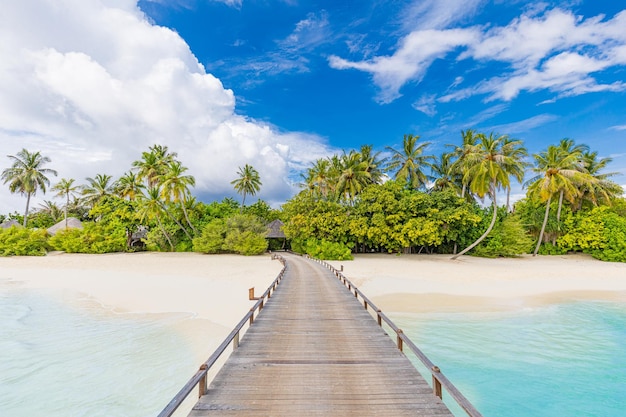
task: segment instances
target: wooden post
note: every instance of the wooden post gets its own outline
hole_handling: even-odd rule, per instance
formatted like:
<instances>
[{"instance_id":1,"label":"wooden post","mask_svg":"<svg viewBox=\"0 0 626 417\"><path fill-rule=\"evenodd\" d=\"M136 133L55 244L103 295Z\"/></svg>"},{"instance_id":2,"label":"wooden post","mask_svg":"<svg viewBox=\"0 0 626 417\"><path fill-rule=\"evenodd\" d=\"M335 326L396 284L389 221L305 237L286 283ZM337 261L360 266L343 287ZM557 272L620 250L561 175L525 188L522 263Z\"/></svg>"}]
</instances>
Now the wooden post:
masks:
<instances>
[{"instance_id":1,"label":"wooden post","mask_svg":"<svg viewBox=\"0 0 626 417\"><path fill-rule=\"evenodd\" d=\"M441 383L437 377L436 378L435 373L440 373L440 368L434 365L432 369L433 373L432 377L433 383L433 393L442 400L442 387Z\"/></svg>"},{"instance_id":2,"label":"wooden post","mask_svg":"<svg viewBox=\"0 0 626 417\"><path fill-rule=\"evenodd\" d=\"M207 390L207 373L205 373L201 378L199 382L199 398L206 394ZM200 366L200 370L208 370L208 368L207 364L203 364Z\"/></svg>"},{"instance_id":3,"label":"wooden post","mask_svg":"<svg viewBox=\"0 0 626 417\"><path fill-rule=\"evenodd\" d=\"M259 311L263 309L264 305L264 300L261 300L260 306L259 307Z\"/></svg>"},{"instance_id":4,"label":"wooden post","mask_svg":"<svg viewBox=\"0 0 626 417\"><path fill-rule=\"evenodd\" d=\"M255 288L253 287L251 288L249 288L249 300L257 300L259 299L254 296Z\"/></svg>"},{"instance_id":5,"label":"wooden post","mask_svg":"<svg viewBox=\"0 0 626 417\"><path fill-rule=\"evenodd\" d=\"M399 329L397 331L397 346L398 348L402 353L403 349L403 341L401 337L403 333L403 330Z\"/></svg>"},{"instance_id":6,"label":"wooden post","mask_svg":"<svg viewBox=\"0 0 626 417\"><path fill-rule=\"evenodd\" d=\"M344 270L344 266L342 265L340 265L340 271L343 272Z\"/></svg>"},{"instance_id":7,"label":"wooden post","mask_svg":"<svg viewBox=\"0 0 626 417\"><path fill-rule=\"evenodd\" d=\"M355 298L358 298L358 292L356 288L355 287L354 292Z\"/></svg>"},{"instance_id":8,"label":"wooden post","mask_svg":"<svg viewBox=\"0 0 626 417\"><path fill-rule=\"evenodd\" d=\"M377 321L379 326L382 327L382 318L380 312L381 314L381 309L377 309Z\"/></svg>"},{"instance_id":9,"label":"wooden post","mask_svg":"<svg viewBox=\"0 0 626 417\"><path fill-rule=\"evenodd\" d=\"M366 300L364 300L364 307L366 311L368 308L368 304Z\"/></svg>"},{"instance_id":10,"label":"wooden post","mask_svg":"<svg viewBox=\"0 0 626 417\"><path fill-rule=\"evenodd\" d=\"M251 315L249 321L249 325L252 325L254 321L254 314L255 310L254 307L250 309Z\"/></svg>"},{"instance_id":11,"label":"wooden post","mask_svg":"<svg viewBox=\"0 0 626 417\"><path fill-rule=\"evenodd\" d=\"M239 346L239 333L238 331L235 335L235 337L233 339L233 350L236 350Z\"/></svg>"}]
</instances>

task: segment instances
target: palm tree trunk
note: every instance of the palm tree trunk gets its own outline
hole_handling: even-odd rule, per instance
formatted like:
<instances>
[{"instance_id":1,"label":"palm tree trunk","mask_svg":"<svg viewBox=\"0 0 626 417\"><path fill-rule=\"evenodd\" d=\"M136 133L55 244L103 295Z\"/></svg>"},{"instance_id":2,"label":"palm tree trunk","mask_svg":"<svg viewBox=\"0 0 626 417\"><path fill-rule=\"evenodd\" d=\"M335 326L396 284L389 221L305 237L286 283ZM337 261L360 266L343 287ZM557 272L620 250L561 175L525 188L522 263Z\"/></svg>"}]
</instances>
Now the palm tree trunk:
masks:
<instances>
[{"instance_id":1,"label":"palm tree trunk","mask_svg":"<svg viewBox=\"0 0 626 417\"><path fill-rule=\"evenodd\" d=\"M488 228L481 237L479 237L476 241L459 253L455 255L450 259L454 260L460 256L463 255L472 249L476 246L483 240L486 238L493 228L497 219L497 211L498 213L497 207L495 187L492 186L492 190L491 194L493 202L493 213L491 222Z\"/></svg>"},{"instance_id":2,"label":"palm tree trunk","mask_svg":"<svg viewBox=\"0 0 626 417\"><path fill-rule=\"evenodd\" d=\"M65 218L65 229L69 228L68 227L68 215L69 197L69 192L66 197L66 204L64 212Z\"/></svg>"},{"instance_id":3,"label":"palm tree trunk","mask_svg":"<svg viewBox=\"0 0 626 417\"><path fill-rule=\"evenodd\" d=\"M170 219L174 221L185 234L191 241L193 239L187 230L167 209L165 205L161 202L160 201L160 205L162 209L170 218Z\"/></svg>"},{"instance_id":4,"label":"palm tree trunk","mask_svg":"<svg viewBox=\"0 0 626 417\"><path fill-rule=\"evenodd\" d=\"M563 200L564 195L564 191L562 190L561 190L559 198L559 202L557 212L557 222L560 222L561 212Z\"/></svg>"},{"instance_id":5,"label":"palm tree trunk","mask_svg":"<svg viewBox=\"0 0 626 417\"><path fill-rule=\"evenodd\" d=\"M510 207L510 196L511 188L509 187L507 187L506 202L506 207L507 213L509 213L511 212Z\"/></svg>"},{"instance_id":6,"label":"palm tree trunk","mask_svg":"<svg viewBox=\"0 0 626 417\"><path fill-rule=\"evenodd\" d=\"M246 194L244 191L243 193L242 196L243 194L242 204L240 208L240 214L243 213L243 209L245 206L245 202Z\"/></svg>"},{"instance_id":7,"label":"palm tree trunk","mask_svg":"<svg viewBox=\"0 0 626 417\"><path fill-rule=\"evenodd\" d=\"M172 252L174 252L174 246L169 236L163 226L158 217L156 218L157 222L157 223L161 231L164 235L167 241L170 246Z\"/></svg>"},{"instance_id":8,"label":"palm tree trunk","mask_svg":"<svg viewBox=\"0 0 626 417\"><path fill-rule=\"evenodd\" d=\"M550 207L551 199L551 194L547 202L546 206L546 210L544 216L544 218L538 241L535 249L532 256L536 256L537 254L543 239L543 237L548 219Z\"/></svg>"},{"instance_id":9,"label":"palm tree trunk","mask_svg":"<svg viewBox=\"0 0 626 417\"><path fill-rule=\"evenodd\" d=\"M181 204L183 211L185 219L187 223L194 232L197 233L198 231L190 221L185 205L185 201L183 200L181 200Z\"/></svg>"},{"instance_id":10,"label":"palm tree trunk","mask_svg":"<svg viewBox=\"0 0 626 417\"><path fill-rule=\"evenodd\" d=\"M31 196L31 192L27 193L27 200L25 212L23 220L23 227L26 228L30 202Z\"/></svg>"},{"instance_id":11,"label":"palm tree trunk","mask_svg":"<svg viewBox=\"0 0 626 417\"><path fill-rule=\"evenodd\" d=\"M541 226L541 232L539 232L539 239L537 242L537 246L535 247L535 251L533 252L533 256L537 256L537 252L539 252L539 247L541 246L541 242L543 239L543 234L546 230L546 224L548 224L548 216L550 213L550 200L552 200L552 196L550 196L549 198L548 196L548 201L546 204L546 212L543 216L543 223Z\"/></svg>"}]
</instances>

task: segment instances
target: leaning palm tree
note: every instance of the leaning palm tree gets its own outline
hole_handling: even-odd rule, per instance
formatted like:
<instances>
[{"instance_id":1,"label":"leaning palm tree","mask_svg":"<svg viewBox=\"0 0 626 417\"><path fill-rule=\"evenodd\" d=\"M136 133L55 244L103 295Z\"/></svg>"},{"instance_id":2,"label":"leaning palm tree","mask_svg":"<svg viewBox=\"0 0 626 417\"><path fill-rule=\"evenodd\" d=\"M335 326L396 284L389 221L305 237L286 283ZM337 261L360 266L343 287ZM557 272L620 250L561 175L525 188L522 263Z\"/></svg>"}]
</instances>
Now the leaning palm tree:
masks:
<instances>
[{"instance_id":1,"label":"leaning palm tree","mask_svg":"<svg viewBox=\"0 0 626 417\"><path fill-rule=\"evenodd\" d=\"M397 150L391 147L386 147L392 154L388 169L395 172L395 179L405 183L412 189L417 189L425 187L430 177L424 172L424 168L430 168L431 162L434 158L432 155L424 155L424 151L430 145L429 141L418 144L420 137L416 135L408 134L403 136L403 145L401 150Z\"/></svg>"},{"instance_id":2,"label":"leaning palm tree","mask_svg":"<svg viewBox=\"0 0 626 417\"><path fill-rule=\"evenodd\" d=\"M248 164L243 167L239 167L238 176L240 177L230 182L234 185L235 190L243 196L241 209L242 211L245 204L246 195L255 195L259 191L262 184L258 171Z\"/></svg>"},{"instance_id":3,"label":"leaning palm tree","mask_svg":"<svg viewBox=\"0 0 626 417\"><path fill-rule=\"evenodd\" d=\"M546 207L544 217L537 244L532 256L536 256L542 243L545 230L549 215L550 206L552 199L555 195L562 195L572 203L579 194L578 185L591 180L589 176L577 168L577 163L580 159L580 155L575 152L568 152L561 147L551 145L543 152L534 155L535 165L533 171L539 174L527 182L529 194L537 198L546 203Z\"/></svg>"},{"instance_id":4,"label":"leaning palm tree","mask_svg":"<svg viewBox=\"0 0 626 417\"><path fill-rule=\"evenodd\" d=\"M12 194L18 192L27 197L26 207L22 225L26 227L31 197L40 189L45 195L46 187L51 183L46 175L57 175L57 171L43 167L45 164L50 162L50 158L41 155L40 152L30 152L25 149L23 149L15 155L7 155L13 162L12 166L3 171L1 177L5 184L9 182L9 189Z\"/></svg>"},{"instance_id":5,"label":"leaning palm tree","mask_svg":"<svg viewBox=\"0 0 626 417\"><path fill-rule=\"evenodd\" d=\"M506 136L501 136L495 137L493 133L488 136L482 134L478 134L480 141L476 146L476 151L467 155L467 169L464 175L464 181L468 184L470 191L474 193L482 199L487 194L492 201L493 212L490 224L485 232L474 242L462 251L451 258L454 259L466 253L477 245L488 236L495 224L497 217L497 206L496 193L498 188L505 188L509 186L510 182L510 173L508 170L514 163L513 158L503 153L502 147L505 142Z\"/></svg>"},{"instance_id":6,"label":"leaning palm tree","mask_svg":"<svg viewBox=\"0 0 626 417\"><path fill-rule=\"evenodd\" d=\"M52 190L57 191L56 197L65 197L66 201L64 207L65 227L67 230L68 224L68 211L70 204L70 196L74 196L79 189L79 187L74 185L75 180L62 178L56 185L52 187Z\"/></svg>"}]
</instances>

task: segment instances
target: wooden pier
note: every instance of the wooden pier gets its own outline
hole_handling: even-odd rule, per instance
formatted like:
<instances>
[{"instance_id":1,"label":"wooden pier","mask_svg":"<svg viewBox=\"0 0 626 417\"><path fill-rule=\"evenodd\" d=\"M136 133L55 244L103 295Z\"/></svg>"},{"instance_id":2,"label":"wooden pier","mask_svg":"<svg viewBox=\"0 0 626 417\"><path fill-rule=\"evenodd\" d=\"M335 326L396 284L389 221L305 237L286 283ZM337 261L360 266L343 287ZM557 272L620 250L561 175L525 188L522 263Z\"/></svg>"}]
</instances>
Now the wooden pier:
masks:
<instances>
[{"instance_id":1,"label":"wooden pier","mask_svg":"<svg viewBox=\"0 0 626 417\"><path fill-rule=\"evenodd\" d=\"M370 314L371 302L366 298L359 301L360 292L338 272L311 260L295 255L286 255L286 268L241 323L253 323L239 341L239 330L234 331L218 350L223 352L231 342L236 348L207 388L206 370L222 352L214 354L159 416L169 416L195 385L199 385L200 397L188 417L227 416L434 416L453 416L440 398L443 386L471 417L481 416L427 358L417 350L418 358L433 370L433 387L426 382L402 351L403 347L417 348L392 324L392 330L398 333L393 341L380 324L390 320L378 310ZM263 310L255 317L255 307Z\"/></svg>"}]
</instances>

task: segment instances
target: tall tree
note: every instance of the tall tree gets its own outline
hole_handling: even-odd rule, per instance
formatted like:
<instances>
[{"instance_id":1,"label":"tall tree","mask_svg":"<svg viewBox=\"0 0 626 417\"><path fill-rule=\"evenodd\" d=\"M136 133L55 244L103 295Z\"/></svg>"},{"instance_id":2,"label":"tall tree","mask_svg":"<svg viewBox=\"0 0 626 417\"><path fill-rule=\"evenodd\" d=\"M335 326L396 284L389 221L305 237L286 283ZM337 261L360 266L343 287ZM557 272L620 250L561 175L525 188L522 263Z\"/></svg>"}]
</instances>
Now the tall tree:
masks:
<instances>
[{"instance_id":1,"label":"tall tree","mask_svg":"<svg viewBox=\"0 0 626 417\"><path fill-rule=\"evenodd\" d=\"M88 184L81 186L84 203L89 207L93 207L105 196L113 194L114 190L114 185L112 181L112 176L105 174L97 174L94 178L88 177L86 179Z\"/></svg>"},{"instance_id":2,"label":"tall tree","mask_svg":"<svg viewBox=\"0 0 626 417\"><path fill-rule=\"evenodd\" d=\"M180 203L186 222L195 233L197 230L191 222L186 207L186 203L190 195L189 187L195 186L195 180L193 176L183 174L189 169L185 167L179 162L177 161L173 161L168 165L168 169L161 179L162 183L162 193L164 196L166 201L172 201L175 203Z\"/></svg>"},{"instance_id":3,"label":"tall tree","mask_svg":"<svg viewBox=\"0 0 626 417\"><path fill-rule=\"evenodd\" d=\"M431 144L428 142L418 143L420 136L409 134L403 136L403 144L401 150L397 150L392 147L386 147L392 154L390 163L388 167L390 171L395 171L395 179L405 183L412 189L417 189L425 187L430 177L423 170L431 167L431 161L435 158L431 155L425 155L424 151Z\"/></svg>"},{"instance_id":4,"label":"tall tree","mask_svg":"<svg viewBox=\"0 0 626 417\"><path fill-rule=\"evenodd\" d=\"M141 222L148 221L155 221L159 229L165 238L172 252L175 248L170 236L167 232L161 220L163 209L163 204L161 200L162 190L157 186L154 187L148 187L145 192L138 195L138 199L140 202L138 215Z\"/></svg>"},{"instance_id":5,"label":"tall tree","mask_svg":"<svg viewBox=\"0 0 626 417\"><path fill-rule=\"evenodd\" d=\"M579 194L578 185L589 180L589 175L576 168L581 156L576 152L568 152L560 146L551 145L543 152L533 155L535 160L535 165L533 169L538 175L532 178L527 182L529 194L537 198L546 203L546 207L544 217L537 244L533 253L536 257L542 242L549 215L550 205L553 197L558 194L572 202Z\"/></svg>"},{"instance_id":6,"label":"tall tree","mask_svg":"<svg viewBox=\"0 0 626 417\"><path fill-rule=\"evenodd\" d=\"M75 179L70 179L62 178L56 185L52 187L52 190L57 191L56 197L65 197L66 201L64 207L65 227L67 230L68 224L68 211L70 204L70 196L74 196L77 191L80 190L78 186L74 185Z\"/></svg>"},{"instance_id":7,"label":"tall tree","mask_svg":"<svg viewBox=\"0 0 626 417\"><path fill-rule=\"evenodd\" d=\"M169 164L174 161L177 156L177 153L169 151L167 146L159 145L155 144L150 147L148 152L143 152L141 159L132 163L133 168L138 171L138 178L147 182L148 187L153 187L159 184L160 178L167 172Z\"/></svg>"},{"instance_id":8,"label":"tall tree","mask_svg":"<svg viewBox=\"0 0 626 417\"><path fill-rule=\"evenodd\" d=\"M235 190L243 196L241 211L245 205L245 201L246 195L255 195L259 191L262 184L258 171L248 164L243 167L239 167L238 174L239 177L231 182L234 186Z\"/></svg>"},{"instance_id":9,"label":"tall tree","mask_svg":"<svg viewBox=\"0 0 626 417\"><path fill-rule=\"evenodd\" d=\"M363 160L361 154L355 151L351 151L350 153L341 155L341 171L337 180L337 191L340 197L353 204L355 197L368 185L372 183L370 170L368 171L369 164Z\"/></svg>"},{"instance_id":10,"label":"tall tree","mask_svg":"<svg viewBox=\"0 0 626 417\"><path fill-rule=\"evenodd\" d=\"M519 140L509 138L505 136L502 143L502 153L506 156L509 165L505 167L506 171L521 184L523 183L526 169L530 164L526 162L526 158L528 155L527 149L523 146L523 142ZM506 208L507 212L511 212L510 201L510 196L511 188L509 184L506 188Z\"/></svg>"},{"instance_id":11,"label":"tall tree","mask_svg":"<svg viewBox=\"0 0 626 417\"><path fill-rule=\"evenodd\" d=\"M594 180L587 182L580 187L580 196L578 200L578 209L581 209L584 201L588 201L595 206L602 203L610 205L612 200L616 197L622 195L624 191L621 186L610 180L609 178L620 174L616 172L603 173L602 172L613 159L607 157L598 159L598 153L586 151L582 156L582 162L584 169Z\"/></svg>"},{"instance_id":12,"label":"tall tree","mask_svg":"<svg viewBox=\"0 0 626 417\"><path fill-rule=\"evenodd\" d=\"M472 249L488 236L495 224L497 217L497 206L496 193L498 188L505 188L509 186L510 182L510 167L515 165L512 157L506 155L503 151L503 146L507 137L505 136L495 136L492 132L489 136L482 134L478 134L480 142L476 146L476 150L467 155L467 167L464 177L464 181L468 184L470 191L474 193L482 199L487 194L492 201L493 212L490 224L485 232L473 243L459 253L451 258L455 259Z\"/></svg>"},{"instance_id":13,"label":"tall tree","mask_svg":"<svg viewBox=\"0 0 626 417\"><path fill-rule=\"evenodd\" d=\"M462 184L461 197L473 200L473 196L467 193L468 182L470 178L465 176L466 171L469 169L469 156L473 153L478 151L479 149L477 145L479 141L479 137L475 131L471 129L464 130L461 131L462 142L461 146L448 145L454 147L453 155L457 158L453 164L452 168L462 179Z\"/></svg>"},{"instance_id":14,"label":"tall tree","mask_svg":"<svg viewBox=\"0 0 626 417\"><path fill-rule=\"evenodd\" d=\"M574 158L568 158L568 161L571 161L569 168L579 170L577 171L585 172L585 168L582 160L583 158L583 153L589 151L589 147L584 144L575 144L574 140L567 138L562 138L558 144L560 158L564 158L571 154L575 156ZM564 196L564 190L560 190L559 195L559 199L557 211L557 222L560 222ZM561 168L567 168L566 166Z\"/></svg>"},{"instance_id":15,"label":"tall tree","mask_svg":"<svg viewBox=\"0 0 626 417\"><path fill-rule=\"evenodd\" d=\"M131 171L129 171L121 177L116 182L114 186L116 194L123 198L128 198L128 200L133 201L137 198L143 188L143 185L137 174Z\"/></svg>"},{"instance_id":16,"label":"tall tree","mask_svg":"<svg viewBox=\"0 0 626 417\"><path fill-rule=\"evenodd\" d=\"M431 166L434 181L431 189L437 191L442 191L448 189L453 190L458 195L460 195L462 191L462 175L456 170L454 168L453 159L455 154L449 153L443 153Z\"/></svg>"},{"instance_id":17,"label":"tall tree","mask_svg":"<svg viewBox=\"0 0 626 417\"><path fill-rule=\"evenodd\" d=\"M13 162L11 167L4 170L1 176L5 184L9 182L9 189L12 194L18 192L27 197L26 207L22 226L26 227L31 197L40 189L45 195L46 187L51 183L47 175L58 175L55 170L44 168L45 164L51 162L50 158L41 155L40 152L30 152L25 149L23 149L15 155L7 155Z\"/></svg>"}]
</instances>

